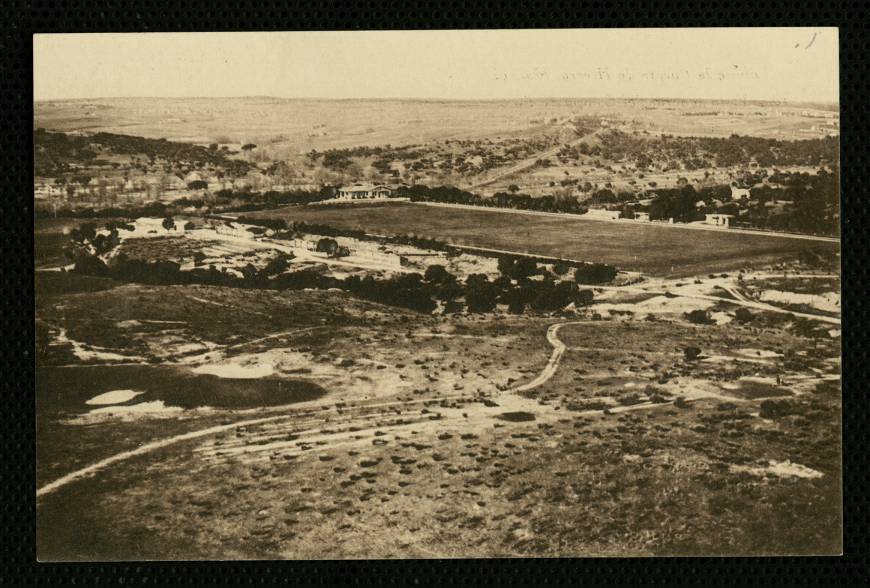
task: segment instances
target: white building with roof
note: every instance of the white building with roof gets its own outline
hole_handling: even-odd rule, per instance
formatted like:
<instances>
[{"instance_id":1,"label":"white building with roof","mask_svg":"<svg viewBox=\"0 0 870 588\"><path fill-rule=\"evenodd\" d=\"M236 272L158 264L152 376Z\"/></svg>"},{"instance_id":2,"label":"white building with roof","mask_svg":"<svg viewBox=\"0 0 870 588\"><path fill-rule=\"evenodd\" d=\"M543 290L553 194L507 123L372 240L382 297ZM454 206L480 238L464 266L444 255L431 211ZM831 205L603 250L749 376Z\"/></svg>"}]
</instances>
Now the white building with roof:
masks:
<instances>
[{"instance_id":1,"label":"white building with roof","mask_svg":"<svg viewBox=\"0 0 870 588\"><path fill-rule=\"evenodd\" d=\"M710 225L726 228L730 226L731 221L735 216L728 214L715 213L717 214L706 214L704 223Z\"/></svg>"},{"instance_id":2,"label":"white building with roof","mask_svg":"<svg viewBox=\"0 0 870 588\"><path fill-rule=\"evenodd\" d=\"M388 186L382 185L377 185L369 183L356 183L351 185L342 187L337 190L336 198L342 200L375 199L382 199L389 198L391 194L391 190Z\"/></svg>"}]
</instances>

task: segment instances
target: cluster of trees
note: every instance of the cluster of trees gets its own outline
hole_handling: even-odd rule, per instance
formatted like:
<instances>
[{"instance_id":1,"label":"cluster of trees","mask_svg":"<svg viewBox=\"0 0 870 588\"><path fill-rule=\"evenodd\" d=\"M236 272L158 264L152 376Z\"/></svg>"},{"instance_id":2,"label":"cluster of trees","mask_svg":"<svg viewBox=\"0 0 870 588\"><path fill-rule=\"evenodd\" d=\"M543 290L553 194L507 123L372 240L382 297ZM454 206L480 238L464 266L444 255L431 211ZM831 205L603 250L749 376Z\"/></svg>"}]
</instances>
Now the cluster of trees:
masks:
<instances>
[{"instance_id":1,"label":"cluster of trees","mask_svg":"<svg viewBox=\"0 0 870 588\"><path fill-rule=\"evenodd\" d=\"M776 172L769 180L776 177L777 181L761 186L751 188L749 202L731 202L731 189L728 185L697 187L686 184L677 187L646 192L654 198L646 209L652 220L662 220L672 218L677 222L688 222L703 220L705 214L715 212L734 215L738 223L744 226L781 231L826 235L839 235L839 207L840 189L838 167L831 172L821 169L815 174ZM629 202L622 209L622 216L630 218L635 211L641 208Z\"/></svg>"},{"instance_id":2,"label":"cluster of trees","mask_svg":"<svg viewBox=\"0 0 870 588\"><path fill-rule=\"evenodd\" d=\"M369 276L362 278L355 275L344 280L328 277L311 270L287 272L292 255L280 254L260 270L250 264L241 269L242 276L210 267L201 267L204 256L195 257L195 268L183 272L179 264L172 261L131 259L122 253L112 257L107 265L99 256L119 244L118 229L132 229L131 225L115 221L106 224L110 235L98 234L96 224L86 223L71 233L73 244L69 255L75 260L74 271L82 274L114 278L122 281L152 284L203 284L233 287L279 289L338 288L368 300L423 312L432 312L440 300L447 312L460 312L464 305L471 312L491 312L499 304L507 305L509 312L522 313L528 307L536 311L556 311L570 304L585 305L592 303L592 290L581 290L577 284L595 284L613 280L617 268L603 264L582 264L575 267L574 281L558 279L532 258L517 256L500 256L498 264L500 276L492 281L484 274L471 274L463 281L438 264L428 267L425 274L409 273L382 280ZM318 242L317 248L336 256L348 253L333 238L323 237ZM261 226L277 229L290 229L283 220L256 219ZM566 262L559 262L554 268L554 274L565 275L570 267ZM166 227L174 226L173 218L168 217L163 221Z\"/></svg>"},{"instance_id":3,"label":"cluster of trees","mask_svg":"<svg viewBox=\"0 0 870 588\"><path fill-rule=\"evenodd\" d=\"M568 158L577 158L581 154L598 156L613 161L631 161L640 169L646 169L654 164L671 169L696 169L715 166L724 167L754 163L760 166L816 165L829 165L839 163L838 137L829 137L790 141L767 138L733 135L726 138L704 137L676 137L664 134L659 137L647 137L626 133L614 129L600 135L600 145L591 147L582 144L574 150L568 149L561 155Z\"/></svg>"},{"instance_id":4,"label":"cluster of trees","mask_svg":"<svg viewBox=\"0 0 870 588\"><path fill-rule=\"evenodd\" d=\"M395 147L388 144L383 146L362 146L339 149L331 149L320 152L313 150L307 154L312 161L320 160L321 164L326 168L338 171L345 171L354 164L353 158L375 158L378 165L374 166L385 172L391 162L397 160L411 160L421 158L427 153L411 145Z\"/></svg>"},{"instance_id":5,"label":"cluster of trees","mask_svg":"<svg viewBox=\"0 0 870 588\"><path fill-rule=\"evenodd\" d=\"M252 166L248 162L231 158L232 153L225 145L221 148L210 148L194 144L104 132L95 133L91 135L77 135L48 131L40 127L34 131L35 167L35 175L53 177L68 171L74 166L89 165L99 165L98 156L107 154L143 156L153 163L158 159L173 163L183 163L198 167L209 165L223 168L236 175L244 175Z\"/></svg>"},{"instance_id":6,"label":"cluster of trees","mask_svg":"<svg viewBox=\"0 0 870 588\"><path fill-rule=\"evenodd\" d=\"M281 254L260 270L251 264L241 269L242 276L208 266L182 271L180 265L174 261L131 259L122 253L113 257L108 264L96 255L79 249L73 271L81 274L112 278L120 281L160 285L201 284L240 288L285 289L341 289L363 299L422 312L432 312L441 301L448 312L460 312L465 305L469 312L482 313L493 311L499 303L507 305L509 312L520 314L527 308L543 312L559 310L570 304L587 305L593 301L592 290L581 290L573 281L556 281L551 278L531 280L526 277L514 280L503 275L491 282L485 274L473 274L461 281L442 266L430 266L424 274L408 273L385 279L354 276L345 279L331 278L313 270L286 272L291 257Z\"/></svg>"},{"instance_id":7,"label":"cluster of trees","mask_svg":"<svg viewBox=\"0 0 870 588\"><path fill-rule=\"evenodd\" d=\"M751 195L753 203L741 220L754 227L793 232L833 235L839 235L840 209L840 186L838 168L831 173L821 169L815 176L804 173L778 174L783 185L752 188ZM782 201L786 202L781 211L771 212L765 204Z\"/></svg>"},{"instance_id":8,"label":"cluster of trees","mask_svg":"<svg viewBox=\"0 0 870 588\"><path fill-rule=\"evenodd\" d=\"M89 218L159 216L175 214L185 208L207 209L212 212L247 212L291 205L303 205L330 199L333 195L333 188L325 187L315 191L298 190L257 192L248 190L234 190L224 189L201 197L187 196L176 199L169 203L158 201L135 204L115 205L103 208L94 208L86 206L67 205L54 209L43 207L37 208L35 212L37 218L61 217L66 218Z\"/></svg>"},{"instance_id":9,"label":"cluster of trees","mask_svg":"<svg viewBox=\"0 0 870 588\"><path fill-rule=\"evenodd\" d=\"M665 220L673 218L675 222L690 222L703 219L705 214L709 212L729 212L713 205L713 200L728 201L731 197L731 188L727 185L695 187L687 183L672 188L662 188L646 192L645 196L652 197L652 201L646 209L650 213L650 220ZM641 208L633 204L629 203L622 208L622 216L626 218L632 218L633 213ZM702 201L705 206L698 206Z\"/></svg>"},{"instance_id":10,"label":"cluster of trees","mask_svg":"<svg viewBox=\"0 0 870 588\"><path fill-rule=\"evenodd\" d=\"M443 186L439 187L429 187L422 184L408 187L401 187L395 191L395 196L408 198L412 201L423 201L491 207L506 208L547 212L560 212L578 214L585 214L589 209L578 202L576 198L548 195L536 198L526 194L518 193L500 192L491 197L482 197L459 188Z\"/></svg>"},{"instance_id":11,"label":"cluster of trees","mask_svg":"<svg viewBox=\"0 0 870 588\"><path fill-rule=\"evenodd\" d=\"M117 218L162 217L174 214L179 206L175 203L169 204L161 202L150 202L140 205L127 206L121 207L115 206L97 209L88 207L82 208L69 207L67 206L51 210L44 208L36 208L34 214L37 219L46 218L80 218L84 219L97 218Z\"/></svg>"}]
</instances>

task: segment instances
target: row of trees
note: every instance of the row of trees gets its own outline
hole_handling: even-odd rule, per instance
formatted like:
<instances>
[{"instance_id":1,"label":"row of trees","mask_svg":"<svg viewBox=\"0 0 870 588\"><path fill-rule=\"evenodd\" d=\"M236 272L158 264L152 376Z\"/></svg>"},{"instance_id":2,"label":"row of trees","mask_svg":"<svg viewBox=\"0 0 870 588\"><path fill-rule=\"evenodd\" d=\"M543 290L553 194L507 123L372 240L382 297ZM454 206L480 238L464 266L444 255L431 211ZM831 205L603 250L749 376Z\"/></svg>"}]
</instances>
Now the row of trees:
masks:
<instances>
[{"instance_id":1,"label":"row of trees","mask_svg":"<svg viewBox=\"0 0 870 588\"><path fill-rule=\"evenodd\" d=\"M515 281L503 276L491 281L485 274L473 274L461 281L442 266L430 266L423 275L416 273L401 274L387 279L353 276L343 279L328 277L312 269L287 272L289 257L281 254L260 270L250 264L241 269L242 277L213 266L183 270L175 261L132 259L120 252L106 263L98 256L79 248L73 272L116 279L120 281L161 285L196 284L244 288L275 289L341 289L363 299L422 312L433 312L441 301L446 312L461 312L464 306L469 312L482 313L494 311L498 304L505 304L511 313L523 313L527 307L540 312L556 311L570 304L587 305L593 301L592 290L581 290L575 282L569 281L519 279Z\"/></svg>"},{"instance_id":2,"label":"row of trees","mask_svg":"<svg viewBox=\"0 0 870 588\"><path fill-rule=\"evenodd\" d=\"M490 207L507 208L548 212L558 212L578 214L585 214L589 209L578 202L576 198L548 195L536 198L527 194L519 193L500 192L491 197L482 197L459 188L443 186L437 187L429 187L422 184L408 187L401 187L394 192L395 196L408 198L412 201L435 202Z\"/></svg>"}]
</instances>

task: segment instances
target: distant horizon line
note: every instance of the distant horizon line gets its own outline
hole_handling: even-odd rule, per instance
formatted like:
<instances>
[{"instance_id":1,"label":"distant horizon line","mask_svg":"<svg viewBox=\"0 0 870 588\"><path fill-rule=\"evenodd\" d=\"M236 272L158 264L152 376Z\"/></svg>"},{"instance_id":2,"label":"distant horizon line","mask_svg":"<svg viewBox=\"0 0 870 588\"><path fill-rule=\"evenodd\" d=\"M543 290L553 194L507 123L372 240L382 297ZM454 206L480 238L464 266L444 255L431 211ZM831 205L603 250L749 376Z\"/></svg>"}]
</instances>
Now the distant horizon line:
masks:
<instances>
[{"instance_id":1,"label":"distant horizon line","mask_svg":"<svg viewBox=\"0 0 870 588\"><path fill-rule=\"evenodd\" d=\"M107 100L134 100L141 99L164 100L224 100L261 99L295 101L398 101L421 102L498 102L560 100L636 100L714 102L736 102L786 104L793 105L810 104L839 105L839 100L796 100L765 98L708 98L672 97L614 96L609 97L597 96L550 96L528 97L478 98L402 97L308 97L296 96L292 97L263 95L244 95L240 96L114 96L67 98L52 98L34 99L34 104L56 102L81 102Z\"/></svg>"}]
</instances>

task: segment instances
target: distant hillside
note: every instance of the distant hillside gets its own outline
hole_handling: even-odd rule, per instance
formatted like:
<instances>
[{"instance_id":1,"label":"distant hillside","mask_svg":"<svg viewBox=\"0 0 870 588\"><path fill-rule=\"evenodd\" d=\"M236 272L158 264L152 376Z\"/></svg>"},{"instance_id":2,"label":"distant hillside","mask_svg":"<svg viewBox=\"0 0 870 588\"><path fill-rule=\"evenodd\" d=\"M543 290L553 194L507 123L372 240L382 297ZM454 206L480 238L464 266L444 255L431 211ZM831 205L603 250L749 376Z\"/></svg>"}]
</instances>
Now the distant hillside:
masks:
<instances>
[{"instance_id":1,"label":"distant hillside","mask_svg":"<svg viewBox=\"0 0 870 588\"><path fill-rule=\"evenodd\" d=\"M101 131L206 144L214 142L240 144L246 142L278 145L297 152L369 145L421 144L437 140L520 136L528 131L539 132L542 125L558 125L580 116L600 116L652 133L729 137L732 133L781 139L802 139L818 137L837 115L830 107L735 101L644 100L612 99L544 99L488 101L388 100L325 100L265 98L158 98L115 99L35 102L34 127L63 131Z\"/></svg>"},{"instance_id":2,"label":"distant hillside","mask_svg":"<svg viewBox=\"0 0 870 588\"><path fill-rule=\"evenodd\" d=\"M135 167L145 171L159 161L165 163L168 172L175 168L182 169L201 168L207 166L223 168L243 175L251 166L248 162L231 158L232 152L215 144L208 148L187 143L102 132L91 135L58 133L39 128L34 133L34 170L36 176L54 177L85 168L110 168Z\"/></svg>"}]
</instances>

